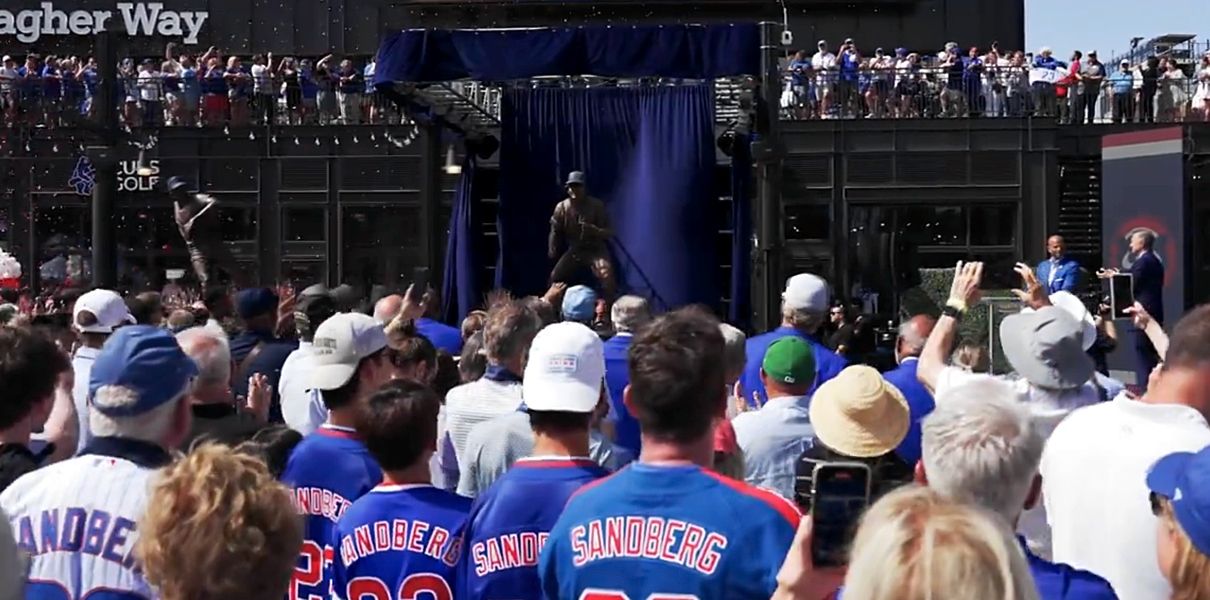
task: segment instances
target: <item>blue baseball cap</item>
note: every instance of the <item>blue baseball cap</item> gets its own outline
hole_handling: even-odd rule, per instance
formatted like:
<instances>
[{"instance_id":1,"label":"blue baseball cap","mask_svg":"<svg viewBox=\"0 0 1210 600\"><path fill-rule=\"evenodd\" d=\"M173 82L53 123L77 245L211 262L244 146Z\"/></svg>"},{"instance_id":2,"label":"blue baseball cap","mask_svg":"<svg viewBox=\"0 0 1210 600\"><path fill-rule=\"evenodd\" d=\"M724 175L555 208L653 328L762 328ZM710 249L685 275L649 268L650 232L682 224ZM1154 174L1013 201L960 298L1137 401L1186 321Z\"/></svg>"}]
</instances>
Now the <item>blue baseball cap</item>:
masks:
<instances>
[{"instance_id":1,"label":"blue baseball cap","mask_svg":"<svg viewBox=\"0 0 1210 600\"><path fill-rule=\"evenodd\" d=\"M1160 459L1149 469L1145 483L1151 491L1169 500L1177 521L1194 546L1203 554L1210 555L1210 446L1196 453L1180 452L1170 454Z\"/></svg>"},{"instance_id":2,"label":"blue baseball cap","mask_svg":"<svg viewBox=\"0 0 1210 600\"><path fill-rule=\"evenodd\" d=\"M595 307L597 300L597 295L593 289L587 286L579 285L570 288L565 292L562 305L562 315L565 320L580 322L586 322L591 321L595 314Z\"/></svg>"},{"instance_id":3,"label":"blue baseball cap","mask_svg":"<svg viewBox=\"0 0 1210 600\"><path fill-rule=\"evenodd\" d=\"M180 396L199 371L195 362L185 354L172 334L166 330L148 325L131 325L117 329L105 342L91 369L89 384L89 404L91 408L111 417L128 417L146 413ZM107 386L121 386L134 391L135 397L131 401L116 403L96 403L97 390Z\"/></svg>"},{"instance_id":4,"label":"blue baseball cap","mask_svg":"<svg viewBox=\"0 0 1210 600\"><path fill-rule=\"evenodd\" d=\"M279 300L276 294L268 288L261 287L242 290L236 294L234 303L237 315L242 319L247 319L276 311Z\"/></svg>"}]
</instances>

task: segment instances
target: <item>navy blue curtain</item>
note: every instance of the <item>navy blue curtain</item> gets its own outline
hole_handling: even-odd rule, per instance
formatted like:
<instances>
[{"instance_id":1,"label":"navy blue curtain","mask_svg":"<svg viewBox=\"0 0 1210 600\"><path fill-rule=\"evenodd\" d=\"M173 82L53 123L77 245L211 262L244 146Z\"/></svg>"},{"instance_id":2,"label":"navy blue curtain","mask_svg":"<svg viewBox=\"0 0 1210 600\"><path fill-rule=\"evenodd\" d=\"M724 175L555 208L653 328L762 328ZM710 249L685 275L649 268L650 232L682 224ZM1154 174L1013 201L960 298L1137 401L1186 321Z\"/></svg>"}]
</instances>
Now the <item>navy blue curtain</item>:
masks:
<instances>
[{"instance_id":1,"label":"navy blue curtain","mask_svg":"<svg viewBox=\"0 0 1210 600\"><path fill-rule=\"evenodd\" d=\"M442 290L444 302L442 309L443 320L447 323L456 324L478 305L481 294L478 285L478 275L482 265L479 259L475 234L478 203L476 180L476 161L473 154L468 152L462 163L462 170L453 201L444 265Z\"/></svg>"},{"instance_id":2,"label":"navy blue curtain","mask_svg":"<svg viewBox=\"0 0 1210 600\"><path fill-rule=\"evenodd\" d=\"M750 147L750 140L745 136L736 135L732 153L731 180L732 211L731 218L733 234L731 250L731 262L732 266L730 286L731 303L729 307L728 320L739 328L747 330L751 319L751 262L750 257L752 233L751 194L752 166Z\"/></svg>"},{"instance_id":3,"label":"navy blue curtain","mask_svg":"<svg viewBox=\"0 0 1210 600\"><path fill-rule=\"evenodd\" d=\"M609 244L619 276L619 290L647 296L658 310L693 303L718 306L716 235L719 229L714 182L713 87L704 85L647 88L523 89L509 91L503 98L499 227L500 252L496 283L521 295L544 292L553 262L547 256L549 222L554 207L564 196L562 184L569 171L585 171L589 193L607 203L615 235Z\"/></svg>"},{"instance_id":4,"label":"navy blue curtain","mask_svg":"<svg viewBox=\"0 0 1210 600\"><path fill-rule=\"evenodd\" d=\"M481 80L523 79L538 76L573 75L595 75L611 77L666 77L704 79L759 73L760 39L757 24L738 24L552 28L492 30L407 30L387 36L379 50L374 84L388 86L395 82L431 82L470 78Z\"/></svg>"}]
</instances>

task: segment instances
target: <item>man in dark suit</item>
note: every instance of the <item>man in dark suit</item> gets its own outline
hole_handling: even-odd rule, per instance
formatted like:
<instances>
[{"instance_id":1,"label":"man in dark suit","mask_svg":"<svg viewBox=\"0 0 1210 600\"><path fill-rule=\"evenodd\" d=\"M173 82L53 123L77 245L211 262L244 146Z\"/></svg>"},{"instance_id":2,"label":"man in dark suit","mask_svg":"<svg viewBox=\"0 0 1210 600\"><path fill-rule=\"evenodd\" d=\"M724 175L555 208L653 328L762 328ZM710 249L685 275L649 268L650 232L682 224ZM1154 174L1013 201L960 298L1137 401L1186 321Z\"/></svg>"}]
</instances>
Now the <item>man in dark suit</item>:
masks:
<instances>
[{"instance_id":1,"label":"man in dark suit","mask_svg":"<svg viewBox=\"0 0 1210 600\"><path fill-rule=\"evenodd\" d=\"M1077 261L1065 255L1065 244L1061 235L1053 235L1048 238L1047 245L1048 259L1039 263L1036 269L1037 278L1045 288L1048 295L1061 291L1075 292L1079 279L1080 267Z\"/></svg>"},{"instance_id":2,"label":"man in dark suit","mask_svg":"<svg viewBox=\"0 0 1210 600\"><path fill-rule=\"evenodd\" d=\"M638 422L629 412L623 402L623 391L629 383L627 361L628 352L634 333L651 319L650 310L647 300L641 297L626 294L616 300L611 309L611 319L616 330L616 334L604 343L603 351L606 370L606 385L608 389L611 408L608 420L613 424L615 436L614 444L627 450L637 457L641 447Z\"/></svg>"},{"instance_id":3,"label":"man in dark suit","mask_svg":"<svg viewBox=\"0 0 1210 600\"><path fill-rule=\"evenodd\" d=\"M1134 298L1151 316L1161 326L1164 320L1163 291L1165 272L1164 262L1154 253L1155 233L1147 229L1139 229L1131 234L1129 244L1130 255L1134 259L1127 261L1132 280ZM1144 332L1136 329L1131 331L1137 356L1136 365L1136 385L1145 390L1150 373L1158 363L1159 357L1153 345ZM1102 277L1110 277L1120 271L1116 269L1104 269L1098 274Z\"/></svg>"},{"instance_id":4,"label":"man in dark suit","mask_svg":"<svg viewBox=\"0 0 1210 600\"><path fill-rule=\"evenodd\" d=\"M907 464L914 465L921 457L921 420L935 408L933 396L917 378L918 358L936 322L932 317L925 315L918 315L900 325L895 352L898 367L883 374L884 379L902 392L909 405L910 424L907 434L894 452Z\"/></svg>"}]
</instances>

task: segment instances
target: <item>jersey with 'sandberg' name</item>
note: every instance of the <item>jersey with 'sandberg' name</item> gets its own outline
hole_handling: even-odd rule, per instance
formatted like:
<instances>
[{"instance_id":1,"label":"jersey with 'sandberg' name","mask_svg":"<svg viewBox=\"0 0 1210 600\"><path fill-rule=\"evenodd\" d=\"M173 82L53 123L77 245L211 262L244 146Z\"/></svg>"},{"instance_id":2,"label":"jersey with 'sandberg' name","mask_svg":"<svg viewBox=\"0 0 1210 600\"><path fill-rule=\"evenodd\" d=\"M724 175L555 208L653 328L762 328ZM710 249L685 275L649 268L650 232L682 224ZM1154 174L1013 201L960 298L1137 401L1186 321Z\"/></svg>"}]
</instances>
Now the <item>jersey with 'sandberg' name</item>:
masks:
<instances>
[{"instance_id":1,"label":"jersey with 'sandberg' name","mask_svg":"<svg viewBox=\"0 0 1210 600\"><path fill-rule=\"evenodd\" d=\"M468 521L462 561L458 569L458 597L491 600L541 600L543 596L537 570L538 558L550 530L557 521L572 494L587 483L608 476L609 472L589 458L549 457L528 457L519 460L476 498Z\"/></svg>"},{"instance_id":2,"label":"jersey with 'sandberg' name","mask_svg":"<svg viewBox=\"0 0 1210 600\"><path fill-rule=\"evenodd\" d=\"M471 503L470 499L426 485L379 485L354 503L335 526L337 545L332 566L332 598L336 600L354 600L412 598L431 600L452 600L454 571L461 552L462 532Z\"/></svg>"},{"instance_id":3,"label":"jersey with 'sandberg' name","mask_svg":"<svg viewBox=\"0 0 1210 600\"><path fill-rule=\"evenodd\" d=\"M291 488L291 496L297 512L305 517L304 538L298 561L287 594L288 600L328 600L331 595L331 568L337 545L335 525L355 501L381 482L383 472L353 430L325 424L302 440L292 452L282 475L282 482Z\"/></svg>"},{"instance_id":4,"label":"jersey with 'sandberg' name","mask_svg":"<svg viewBox=\"0 0 1210 600\"><path fill-rule=\"evenodd\" d=\"M0 505L8 516L20 550L28 555L29 567L25 599L68 600L87 597L91 600L126 600L155 598L155 594L144 579L133 555L133 549L138 538L136 524L144 512L156 470L140 466L126 459L89 454L51 465L21 477L0 495Z\"/></svg>"},{"instance_id":5,"label":"jersey with 'sandberg' name","mask_svg":"<svg viewBox=\"0 0 1210 600\"><path fill-rule=\"evenodd\" d=\"M776 588L776 575L793 540L800 514L794 505L775 494L691 465L651 465L637 462L610 477L585 486L570 501L549 536L540 558L539 574L546 598L608 600L676 598L680 600L767 600Z\"/></svg>"}]
</instances>

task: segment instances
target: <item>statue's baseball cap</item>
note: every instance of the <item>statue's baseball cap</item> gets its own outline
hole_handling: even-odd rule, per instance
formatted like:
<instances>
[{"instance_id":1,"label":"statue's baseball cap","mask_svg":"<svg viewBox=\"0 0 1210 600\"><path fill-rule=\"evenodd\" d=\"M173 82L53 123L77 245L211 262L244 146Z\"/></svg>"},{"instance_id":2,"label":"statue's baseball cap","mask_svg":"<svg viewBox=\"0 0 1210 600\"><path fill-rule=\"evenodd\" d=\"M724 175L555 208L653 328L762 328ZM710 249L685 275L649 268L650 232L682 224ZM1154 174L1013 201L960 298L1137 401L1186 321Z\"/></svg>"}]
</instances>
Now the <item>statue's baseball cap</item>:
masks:
<instances>
[{"instance_id":1,"label":"statue's baseball cap","mask_svg":"<svg viewBox=\"0 0 1210 600\"><path fill-rule=\"evenodd\" d=\"M810 385L815 379L815 362L813 349L809 343L797 337L790 336L781 338L768 347L762 362L762 371L771 379L791 385Z\"/></svg>"}]
</instances>

